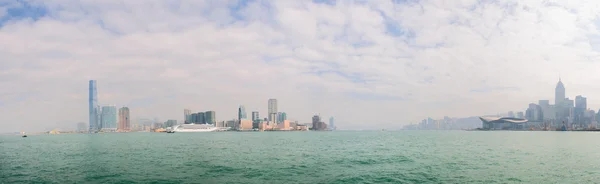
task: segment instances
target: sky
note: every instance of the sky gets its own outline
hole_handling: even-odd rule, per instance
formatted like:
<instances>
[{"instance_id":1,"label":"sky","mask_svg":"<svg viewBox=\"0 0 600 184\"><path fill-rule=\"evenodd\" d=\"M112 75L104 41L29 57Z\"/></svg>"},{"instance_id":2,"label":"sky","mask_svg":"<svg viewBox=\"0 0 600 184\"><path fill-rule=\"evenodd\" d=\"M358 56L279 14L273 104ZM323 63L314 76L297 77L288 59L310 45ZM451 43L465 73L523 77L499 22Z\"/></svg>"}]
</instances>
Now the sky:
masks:
<instances>
[{"instance_id":1,"label":"sky","mask_svg":"<svg viewBox=\"0 0 600 184\"><path fill-rule=\"evenodd\" d=\"M567 97L588 96L588 108L600 109L600 16L600 1L532 1L466 0L442 1L393 0L343 1L179 0L168 1L150 0L138 1L96 0L0 0L0 132L21 131L41 131L53 128L75 129L77 122L88 122L88 80L97 80L99 104L130 107L132 118L173 119L182 120L184 107L196 112L214 110L218 121L236 118L238 106L244 105L248 113L258 111L265 118L269 98L277 98L279 111L286 112L289 119L309 124L313 115L320 114L324 120L334 116L339 129L393 129L425 118L464 117L526 110L528 104L543 99L554 101L554 89L560 77L565 85Z\"/></svg>"}]
</instances>

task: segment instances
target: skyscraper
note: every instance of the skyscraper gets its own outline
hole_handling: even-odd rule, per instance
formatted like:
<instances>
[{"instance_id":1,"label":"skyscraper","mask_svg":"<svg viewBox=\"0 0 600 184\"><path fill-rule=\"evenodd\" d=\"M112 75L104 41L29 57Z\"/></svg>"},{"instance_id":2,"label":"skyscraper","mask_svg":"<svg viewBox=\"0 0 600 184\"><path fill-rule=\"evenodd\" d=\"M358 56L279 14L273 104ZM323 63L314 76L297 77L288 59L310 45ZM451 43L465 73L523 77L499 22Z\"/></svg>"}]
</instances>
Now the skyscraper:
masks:
<instances>
[{"instance_id":1,"label":"skyscraper","mask_svg":"<svg viewBox=\"0 0 600 184\"><path fill-rule=\"evenodd\" d=\"M555 91L555 104L557 107L562 105L565 99L565 91L566 91L564 86L560 78L559 77L559 81L556 86Z\"/></svg>"},{"instance_id":2,"label":"skyscraper","mask_svg":"<svg viewBox=\"0 0 600 184\"><path fill-rule=\"evenodd\" d=\"M329 120L329 128L332 130L336 129L335 128L334 121L334 117L330 117Z\"/></svg>"},{"instance_id":3,"label":"skyscraper","mask_svg":"<svg viewBox=\"0 0 600 184\"><path fill-rule=\"evenodd\" d=\"M131 130L130 117L130 112L128 107L123 107L119 109L118 116L119 116L118 127L117 131L123 132L127 132Z\"/></svg>"},{"instance_id":4,"label":"skyscraper","mask_svg":"<svg viewBox=\"0 0 600 184\"><path fill-rule=\"evenodd\" d=\"M258 111L253 111L252 114L252 118L253 122L259 120L260 120L259 113Z\"/></svg>"},{"instance_id":5,"label":"skyscraper","mask_svg":"<svg viewBox=\"0 0 600 184\"><path fill-rule=\"evenodd\" d=\"M97 92L97 85L95 80L90 80L89 83L89 132L92 133L97 131L98 129L99 121L100 115L99 117L99 112Z\"/></svg>"},{"instance_id":6,"label":"skyscraper","mask_svg":"<svg viewBox=\"0 0 600 184\"><path fill-rule=\"evenodd\" d=\"M245 108L243 105L240 105L238 109L238 119L240 120L247 119L247 116Z\"/></svg>"},{"instance_id":7,"label":"skyscraper","mask_svg":"<svg viewBox=\"0 0 600 184\"><path fill-rule=\"evenodd\" d=\"M277 100L275 99L269 99L268 102L268 111L269 117L268 115L269 121L276 121L276 116L278 111L277 106Z\"/></svg>"},{"instance_id":8,"label":"skyscraper","mask_svg":"<svg viewBox=\"0 0 600 184\"><path fill-rule=\"evenodd\" d=\"M327 129L327 125L323 122L321 121L321 117L318 115L314 115L312 119L312 125L313 123L312 130L319 131L325 130Z\"/></svg>"},{"instance_id":9,"label":"skyscraper","mask_svg":"<svg viewBox=\"0 0 600 184\"><path fill-rule=\"evenodd\" d=\"M283 112L281 112L280 118L280 122L285 122L283 121L287 120L287 113Z\"/></svg>"},{"instance_id":10,"label":"skyscraper","mask_svg":"<svg viewBox=\"0 0 600 184\"><path fill-rule=\"evenodd\" d=\"M102 107L101 120L102 124L101 126L103 131L116 131L117 129L117 113L116 106L112 105L108 106L104 106Z\"/></svg>"},{"instance_id":11,"label":"skyscraper","mask_svg":"<svg viewBox=\"0 0 600 184\"><path fill-rule=\"evenodd\" d=\"M277 116L275 117L277 117L277 121L275 122L279 123L282 122L282 112L277 112Z\"/></svg>"},{"instance_id":12,"label":"skyscraper","mask_svg":"<svg viewBox=\"0 0 600 184\"><path fill-rule=\"evenodd\" d=\"M587 110L587 98L580 95L577 95L575 101L575 107L573 111L574 113L574 123L575 123L581 127L583 128L588 126L589 122L588 124L585 117L585 114Z\"/></svg>"},{"instance_id":13,"label":"skyscraper","mask_svg":"<svg viewBox=\"0 0 600 184\"><path fill-rule=\"evenodd\" d=\"M191 114L192 114L190 109L184 109L184 124L187 124L191 123Z\"/></svg>"},{"instance_id":14,"label":"skyscraper","mask_svg":"<svg viewBox=\"0 0 600 184\"><path fill-rule=\"evenodd\" d=\"M216 111L206 111L204 114L206 124L214 124L216 123L215 112Z\"/></svg>"},{"instance_id":15,"label":"skyscraper","mask_svg":"<svg viewBox=\"0 0 600 184\"><path fill-rule=\"evenodd\" d=\"M206 124L207 122L206 113L202 112L198 112L197 115L196 121L193 123L198 124Z\"/></svg>"}]
</instances>

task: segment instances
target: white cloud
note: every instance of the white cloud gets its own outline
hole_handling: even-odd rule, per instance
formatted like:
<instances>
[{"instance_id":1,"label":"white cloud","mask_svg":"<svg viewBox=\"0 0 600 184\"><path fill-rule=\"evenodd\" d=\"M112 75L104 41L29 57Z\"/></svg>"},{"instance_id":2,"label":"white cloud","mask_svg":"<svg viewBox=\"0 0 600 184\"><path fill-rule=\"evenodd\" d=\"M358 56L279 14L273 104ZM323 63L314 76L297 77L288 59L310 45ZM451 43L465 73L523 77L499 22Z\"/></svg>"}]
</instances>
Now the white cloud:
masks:
<instances>
[{"instance_id":1,"label":"white cloud","mask_svg":"<svg viewBox=\"0 0 600 184\"><path fill-rule=\"evenodd\" d=\"M598 3L586 1L574 1L553 3L512 1L494 2L462 1L423 1L416 3L395 4L390 1L370 1L363 3L340 1L333 6L302 1L255 1L243 6L235 1L183 1L178 4L161 1L136 2L55 0L51 1L33 1L35 6L45 6L49 15L35 19L24 17L11 17L9 21L0 22L0 111L0 121L7 131L64 126L75 127L75 122L87 122L87 79L98 79L99 103L131 106L134 117L169 119L182 119L182 108L190 108L197 111L215 110L219 120L234 119L237 106L245 105L247 110L265 112L268 98L278 98L281 111L287 112L292 119L308 122L314 113L335 117L341 128L365 127L367 123L376 126L398 126L427 117L464 116L523 110L528 103L543 99L553 99L553 88L560 73L565 83L568 97L583 94L592 108L600 106L599 88L593 87L600 77L597 73L598 63ZM7 12L5 7L0 7L0 17Z\"/></svg>"}]
</instances>

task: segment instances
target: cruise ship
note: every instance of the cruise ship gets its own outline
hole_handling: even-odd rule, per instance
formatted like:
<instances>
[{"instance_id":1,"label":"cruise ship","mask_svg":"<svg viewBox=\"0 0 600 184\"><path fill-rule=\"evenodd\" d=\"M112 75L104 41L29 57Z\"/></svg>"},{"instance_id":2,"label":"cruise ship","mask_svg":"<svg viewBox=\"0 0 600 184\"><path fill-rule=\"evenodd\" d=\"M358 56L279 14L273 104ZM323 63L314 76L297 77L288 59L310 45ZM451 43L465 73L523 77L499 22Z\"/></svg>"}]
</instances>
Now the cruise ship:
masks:
<instances>
[{"instance_id":1,"label":"cruise ship","mask_svg":"<svg viewBox=\"0 0 600 184\"><path fill-rule=\"evenodd\" d=\"M172 128L171 132L209 132L218 131L222 129L211 124L184 124L182 125L178 125Z\"/></svg>"}]
</instances>

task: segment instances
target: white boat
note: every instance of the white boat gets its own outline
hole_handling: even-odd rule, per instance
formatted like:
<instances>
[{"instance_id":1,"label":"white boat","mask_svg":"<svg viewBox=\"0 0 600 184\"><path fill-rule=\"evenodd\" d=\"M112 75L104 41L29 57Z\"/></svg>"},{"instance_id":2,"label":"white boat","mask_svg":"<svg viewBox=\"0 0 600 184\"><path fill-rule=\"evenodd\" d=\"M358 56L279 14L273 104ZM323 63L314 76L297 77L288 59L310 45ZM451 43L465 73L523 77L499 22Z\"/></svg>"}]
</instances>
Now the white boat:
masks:
<instances>
[{"instance_id":1,"label":"white boat","mask_svg":"<svg viewBox=\"0 0 600 184\"><path fill-rule=\"evenodd\" d=\"M182 125L178 125L174 127L173 126L172 132L211 132L219 130L220 129L214 126L215 125L205 124L184 124Z\"/></svg>"}]
</instances>

